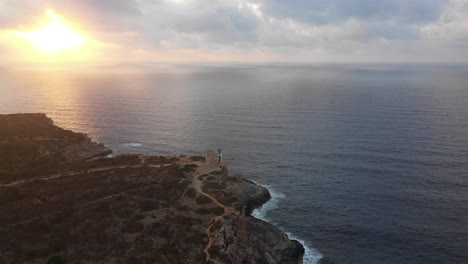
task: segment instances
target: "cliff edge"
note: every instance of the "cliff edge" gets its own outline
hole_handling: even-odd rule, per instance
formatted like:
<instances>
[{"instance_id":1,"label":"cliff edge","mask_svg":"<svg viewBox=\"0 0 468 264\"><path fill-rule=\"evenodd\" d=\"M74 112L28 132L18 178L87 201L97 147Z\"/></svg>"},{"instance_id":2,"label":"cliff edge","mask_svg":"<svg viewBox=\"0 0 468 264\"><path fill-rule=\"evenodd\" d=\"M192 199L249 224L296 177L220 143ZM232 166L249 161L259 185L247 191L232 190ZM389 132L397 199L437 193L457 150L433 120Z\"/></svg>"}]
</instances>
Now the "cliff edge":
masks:
<instances>
[{"instance_id":1,"label":"cliff edge","mask_svg":"<svg viewBox=\"0 0 468 264\"><path fill-rule=\"evenodd\" d=\"M133 155L93 159L95 153L100 153L103 146L92 142L87 136L58 128L44 115L20 115L0 116L0 131L0 148L7 149L33 150L32 154L24 156L0 153L1 166L0 183L0 253L3 263L231 263L302 263L304 249L300 243L291 239L274 225L250 216L251 211L271 198L268 190L241 177L230 177L224 163L206 163L204 157L173 157ZM39 169L46 160L46 168L61 167L60 171ZM90 154L69 155L70 148L78 148L73 153L81 152ZM34 177L23 175L28 167L34 172ZM15 166L8 166L5 162L14 157Z\"/></svg>"},{"instance_id":2,"label":"cliff edge","mask_svg":"<svg viewBox=\"0 0 468 264\"><path fill-rule=\"evenodd\" d=\"M0 183L4 183L19 180L29 179L41 176L47 174L59 173L66 164L73 162L80 162L98 157L107 156L113 152L102 144L94 142L85 134L66 130L54 125L53 121L44 114L11 114L9 115L0 115Z\"/></svg>"}]
</instances>

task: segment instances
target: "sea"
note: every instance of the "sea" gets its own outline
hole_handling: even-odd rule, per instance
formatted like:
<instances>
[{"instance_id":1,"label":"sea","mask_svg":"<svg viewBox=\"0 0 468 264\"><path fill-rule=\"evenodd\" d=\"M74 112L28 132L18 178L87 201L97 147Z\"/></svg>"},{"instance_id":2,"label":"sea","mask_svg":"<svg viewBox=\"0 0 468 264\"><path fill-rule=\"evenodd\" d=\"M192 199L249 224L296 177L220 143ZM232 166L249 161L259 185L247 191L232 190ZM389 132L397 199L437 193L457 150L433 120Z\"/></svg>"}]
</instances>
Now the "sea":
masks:
<instances>
[{"instance_id":1,"label":"sea","mask_svg":"<svg viewBox=\"0 0 468 264\"><path fill-rule=\"evenodd\" d=\"M206 149L221 149L231 175L240 174L270 189L273 199L252 214L257 217L272 222L306 247L305 263L338 264L395 264L468 263L468 67L461 65L374 64L272 65L238 65L109 65L76 71L56 69L0 69L0 113L43 112L64 128L87 133L95 140L104 143L114 150L114 154L139 153L158 155L204 155Z\"/></svg>"}]
</instances>

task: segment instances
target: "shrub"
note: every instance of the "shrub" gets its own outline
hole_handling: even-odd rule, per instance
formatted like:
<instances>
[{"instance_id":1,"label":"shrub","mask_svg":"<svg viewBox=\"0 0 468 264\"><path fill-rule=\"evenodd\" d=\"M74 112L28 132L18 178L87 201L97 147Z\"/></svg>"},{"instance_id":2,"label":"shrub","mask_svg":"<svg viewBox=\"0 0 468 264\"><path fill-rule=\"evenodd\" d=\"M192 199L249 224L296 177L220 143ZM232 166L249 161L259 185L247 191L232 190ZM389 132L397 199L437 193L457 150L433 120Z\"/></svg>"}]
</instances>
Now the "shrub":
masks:
<instances>
[{"instance_id":1,"label":"shrub","mask_svg":"<svg viewBox=\"0 0 468 264\"><path fill-rule=\"evenodd\" d=\"M52 252L58 252L63 251L67 249L67 244L65 239L61 238L54 238L56 239L49 240L48 243L48 250Z\"/></svg>"},{"instance_id":2,"label":"shrub","mask_svg":"<svg viewBox=\"0 0 468 264\"><path fill-rule=\"evenodd\" d=\"M190 198L195 198L196 194L195 189L193 188L188 188L186 192L186 196Z\"/></svg>"},{"instance_id":3,"label":"shrub","mask_svg":"<svg viewBox=\"0 0 468 264\"><path fill-rule=\"evenodd\" d=\"M66 264L67 262L64 257L60 256L53 256L45 263L48 264Z\"/></svg>"},{"instance_id":4,"label":"shrub","mask_svg":"<svg viewBox=\"0 0 468 264\"><path fill-rule=\"evenodd\" d=\"M16 201L22 198L22 194L21 194L19 189L15 187L4 187L0 188L0 204L8 203Z\"/></svg>"},{"instance_id":5,"label":"shrub","mask_svg":"<svg viewBox=\"0 0 468 264\"><path fill-rule=\"evenodd\" d=\"M213 246L208 250L212 258L218 258L220 255L221 250L220 250L219 246Z\"/></svg>"},{"instance_id":6,"label":"shrub","mask_svg":"<svg viewBox=\"0 0 468 264\"><path fill-rule=\"evenodd\" d=\"M162 164L160 163L166 164L170 164L175 163L179 161L179 158L175 157L171 157L157 156L151 156L153 157L148 157L146 160L147 163L152 164Z\"/></svg>"},{"instance_id":7,"label":"shrub","mask_svg":"<svg viewBox=\"0 0 468 264\"><path fill-rule=\"evenodd\" d=\"M204 185L204 190L205 188L208 189L222 189L225 187L217 182L209 182Z\"/></svg>"},{"instance_id":8,"label":"shrub","mask_svg":"<svg viewBox=\"0 0 468 264\"><path fill-rule=\"evenodd\" d=\"M210 175L211 176L209 176L205 179L208 181L215 181L218 179L215 177Z\"/></svg>"},{"instance_id":9,"label":"shrub","mask_svg":"<svg viewBox=\"0 0 468 264\"><path fill-rule=\"evenodd\" d=\"M26 232L30 233L34 233L41 234L45 232L49 232L50 230L49 226L45 220L44 219L40 219L40 220L27 223L23 226L23 228Z\"/></svg>"},{"instance_id":10,"label":"shrub","mask_svg":"<svg viewBox=\"0 0 468 264\"><path fill-rule=\"evenodd\" d=\"M233 236L229 235L225 238L225 244L228 245L232 244L234 241L234 240Z\"/></svg>"},{"instance_id":11,"label":"shrub","mask_svg":"<svg viewBox=\"0 0 468 264\"><path fill-rule=\"evenodd\" d=\"M199 166L196 164L186 164L181 168L179 169L180 171L185 172L192 172Z\"/></svg>"},{"instance_id":12,"label":"shrub","mask_svg":"<svg viewBox=\"0 0 468 264\"><path fill-rule=\"evenodd\" d=\"M133 220L135 221L139 221L145 218L146 217L142 214L139 214L135 216Z\"/></svg>"},{"instance_id":13,"label":"shrub","mask_svg":"<svg viewBox=\"0 0 468 264\"><path fill-rule=\"evenodd\" d=\"M145 212L151 211L157 208L159 206L155 203L157 202L150 201L152 202L148 201L146 201L142 204L141 209L142 210L140 211Z\"/></svg>"},{"instance_id":14,"label":"shrub","mask_svg":"<svg viewBox=\"0 0 468 264\"><path fill-rule=\"evenodd\" d=\"M125 223L122 229L123 232L128 233L135 234L133 233L138 233L142 231L143 231L144 227L143 223L130 221Z\"/></svg>"},{"instance_id":15,"label":"shrub","mask_svg":"<svg viewBox=\"0 0 468 264\"><path fill-rule=\"evenodd\" d=\"M174 177L180 179L182 179L186 177L184 173L180 171L179 171L175 173Z\"/></svg>"},{"instance_id":16,"label":"shrub","mask_svg":"<svg viewBox=\"0 0 468 264\"><path fill-rule=\"evenodd\" d=\"M216 215L218 216L224 214L224 210L225 212L224 208L220 207L216 207L212 209L212 212Z\"/></svg>"},{"instance_id":17,"label":"shrub","mask_svg":"<svg viewBox=\"0 0 468 264\"><path fill-rule=\"evenodd\" d=\"M205 179L208 175L209 174L204 174L199 176L198 175L198 179L201 181Z\"/></svg>"},{"instance_id":18,"label":"shrub","mask_svg":"<svg viewBox=\"0 0 468 264\"><path fill-rule=\"evenodd\" d=\"M206 159L205 157L201 156L193 156L189 159L191 159L191 161L205 161Z\"/></svg>"},{"instance_id":19,"label":"shrub","mask_svg":"<svg viewBox=\"0 0 468 264\"><path fill-rule=\"evenodd\" d=\"M200 214L205 215L210 214L210 210L209 210L205 208L199 208L198 210L197 208L195 212L198 214Z\"/></svg>"}]
</instances>

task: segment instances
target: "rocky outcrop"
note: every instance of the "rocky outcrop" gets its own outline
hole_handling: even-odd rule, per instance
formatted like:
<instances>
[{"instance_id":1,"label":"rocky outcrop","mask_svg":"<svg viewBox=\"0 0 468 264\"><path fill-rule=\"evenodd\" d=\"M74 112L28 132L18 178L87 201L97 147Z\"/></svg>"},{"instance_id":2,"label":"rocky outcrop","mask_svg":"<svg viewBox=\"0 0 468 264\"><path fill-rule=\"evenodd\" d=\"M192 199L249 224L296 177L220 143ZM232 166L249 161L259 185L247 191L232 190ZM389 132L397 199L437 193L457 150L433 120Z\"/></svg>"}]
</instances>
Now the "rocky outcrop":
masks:
<instances>
[{"instance_id":1,"label":"rocky outcrop","mask_svg":"<svg viewBox=\"0 0 468 264\"><path fill-rule=\"evenodd\" d=\"M223 203L232 207L242 213L227 219L223 222L223 226L218 229L220 235L215 239L220 257L224 262L220 263L254 263L277 264L281 263L292 264L301 264L304 251L304 247L298 241L289 239L287 235L280 229L272 224L262 220L251 216L252 211L261 206L269 200L271 196L267 188L258 185L242 177L229 177L231 178L223 189L204 189Z\"/></svg>"},{"instance_id":2,"label":"rocky outcrop","mask_svg":"<svg viewBox=\"0 0 468 264\"><path fill-rule=\"evenodd\" d=\"M73 163L89 160L93 158L109 155L112 151L103 145L92 141L86 134L73 132L54 125L53 121L44 114L13 114L9 115L0 115L0 153L4 154L0 156L0 182L8 182L43 176L58 173L69 167Z\"/></svg>"},{"instance_id":3,"label":"rocky outcrop","mask_svg":"<svg viewBox=\"0 0 468 264\"><path fill-rule=\"evenodd\" d=\"M274 225L265 221L251 217L240 217L233 220L235 231L237 227L237 238L231 247L229 252L231 255L234 263L250 263L255 260L255 263L281 264L297 264L302 263L302 259L304 252L304 248L298 241L290 240L286 234ZM239 226L243 226L244 230L243 231L239 231ZM244 232L243 235L239 232Z\"/></svg>"},{"instance_id":4,"label":"rocky outcrop","mask_svg":"<svg viewBox=\"0 0 468 264\"><path fill-rule=\"evenodd\" d=\"M250 216L253 211L253 210L260 207L271 199L271 195L266 187L259 186L252 182L244 179L244 181L248 183L247 184L255 186L255 192L250 192L249 198L246 202L245 213L246 216Z\"/></svg>"},{"instance_id":5,"label":"rocky outcrop","mask_svg":"<svg viewBox=\"0 0 468 264\"><path fill-rule=\"evenodd\" d=\"M53 120L49 118L43 113L27 113L23 114L16 114L0 115L0 137L1 141L16 139L27 138L35 136L44 136L50 133L53 126Z\"/></svg>"},{"instance_id":6,"label":"rocky outcrop","mask_svg":"<svg viewBox=\"0 0 468 264\"><path fill-rule=\"evenodd\" d=\"M305 248L297 241L290 240L284 232L272 224L251 216L252 211L267 202L271 197L267 189L241 177L230 177L225 163L206 164L202 158L189 158L127 156L90 160L98 156L108 155L112 152L102 144L94 142L85 134L72 132L53 125L53 121L42 114L22 114L18 115L0 115L0 153L8 153L0 156L0 209L15 214L0 214L0 253L3 263L58 263L62 260L68 263L125 263L212 263L301 264Z\"/></svg>"},{"instance_id":7,"label":"rocky outcrop","mask_svg":"<svg viewBox=\"0 0 468 264\"><path fill-rule=\"evenodd\" d=\"M92 159L93 158L106 156L112 153L112 151L100 143L93 142L90 138L85 135L85 139L78 143L68 146L63 150L62 154L66 159L68 161L72 161Z\"/></svg>"},{"instance_id":8,"label":"rocky outcrop","mask_svg":"<svg viewBox=\"0 0 468 264\"><path fill-rule=\"evenodd\" d=\"M55 155L60 154L64 155L65 159L69 161L83 160L110 154L112 151L101 144L94 142L84 133L78 133L68 130L66 130L54 125L53 120L42 113L31 113L29 114L20 114L0 115L0 143L8 144L7 143L19 145L21 143L32 146L41 148L41 153Z\"/></svg>"},{"instance_id":9,"label":"rocky outcrop","mask_svg":"<svg viewBox=\"0 0 468 264\"><path fill-rule=\"evenodd\" d=\"M245 216L238 218L238 221L245 222L245 235L239 244L238 250L236 255L237 259L242 259L242 262L251 260L254 255L256 263L260 263L277 264L281 263L286 264L295 264L302 263L302 258L304 254L304 247L297 240L290 240L284 232L272 224L262 220L251 216L252 211L261 206L272 198L267 188L258 185L248 180L244 179L244 186L243 191L248 198L245 203Z\"/></svg>"}]
</instances>

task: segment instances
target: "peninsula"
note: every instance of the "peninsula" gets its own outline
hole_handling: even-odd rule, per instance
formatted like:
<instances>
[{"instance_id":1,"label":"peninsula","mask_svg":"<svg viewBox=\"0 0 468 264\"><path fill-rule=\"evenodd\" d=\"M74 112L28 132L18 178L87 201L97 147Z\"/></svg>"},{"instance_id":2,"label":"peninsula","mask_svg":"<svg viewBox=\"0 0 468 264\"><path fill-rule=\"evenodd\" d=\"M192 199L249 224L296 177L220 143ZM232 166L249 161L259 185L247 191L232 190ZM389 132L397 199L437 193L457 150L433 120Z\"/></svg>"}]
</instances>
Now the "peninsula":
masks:
<instances>
[{"instance_id":1,"label":"peninsula","mask_svg":"<svg viewBox=\"0 0 468 264\"><path fill-rule=\"evenodd\" d=\"M302 263L304 248L299 242L289 239L287 235L272 224L250 216L251 211L271 199L267 189L243 178L229 176L226 164L200 156L180 156L176 157L133 155L106 157L112 152L102 144L95 143L85 134L77 133L59 128L43 114L0 115L0 254L3 263L208 263L280 263L293 264Z\"/></svg>"}]
</instances>

